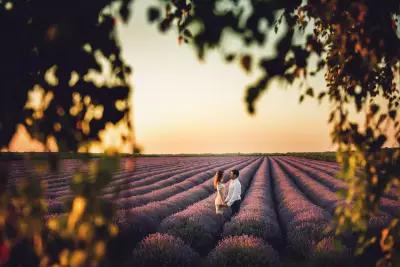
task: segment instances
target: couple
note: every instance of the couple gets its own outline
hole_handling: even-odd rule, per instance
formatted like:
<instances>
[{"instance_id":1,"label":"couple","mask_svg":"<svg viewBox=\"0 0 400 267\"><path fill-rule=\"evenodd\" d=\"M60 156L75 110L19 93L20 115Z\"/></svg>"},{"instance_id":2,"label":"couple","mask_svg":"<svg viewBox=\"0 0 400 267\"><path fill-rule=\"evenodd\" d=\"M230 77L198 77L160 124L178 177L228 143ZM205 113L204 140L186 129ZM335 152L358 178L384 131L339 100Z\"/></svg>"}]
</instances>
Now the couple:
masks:
<instances>
[{"instance_id":1,"label":"couple","mask_svg":"<svg viewBox=\"0 0 400 267\"><path fill-rule=\"evenodd\" d=\"M216 214L224 214L224 209L230 207L233 215L238 212L240 206L241 198L241 184L238 178L239 176L239 171L235 169L231 171L229 176L230 180L228 189L228 193L225 199L224 195L225 189L225 185L222 180L223 180L223 171L217 171L214 177L214 187L217 192L215 200Z\"/></svg>"}]
</instances>

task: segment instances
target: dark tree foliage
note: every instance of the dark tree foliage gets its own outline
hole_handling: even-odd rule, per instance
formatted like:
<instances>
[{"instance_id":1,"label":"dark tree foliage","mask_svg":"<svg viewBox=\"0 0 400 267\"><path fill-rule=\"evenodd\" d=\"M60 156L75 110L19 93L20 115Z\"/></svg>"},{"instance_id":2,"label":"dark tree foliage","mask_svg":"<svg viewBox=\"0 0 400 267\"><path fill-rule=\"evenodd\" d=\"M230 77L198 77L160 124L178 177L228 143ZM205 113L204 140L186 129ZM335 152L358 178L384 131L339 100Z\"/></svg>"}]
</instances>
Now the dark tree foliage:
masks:
<instances>
[{"instance_id":1,"label":"dark tree foliage","mask_svg":"<svg viewBox=\"0 0 400 267\"><path fill-rule=\"evenodd\" d=\"M126 21L129 15L128 5L131 0L68 1L34 0L13 0L9 1L0 1L0 31L2 35L0 43L0 147L6 147L14 134L18 124L23 124L32 136L44 143L51 137L55 137L60 151L77 151L78 144L98 139L98 131L104 128L107 122L115 123L125 119L129 128L131 127L128 119L129 109L128 101L129 87L127 80L130 70L121 58L115 30L116 17ZM35 91L32 98L36 99L37 105L28 105L30 91ZM120 101L118 109L114 103Z\"/></svg>"},{"instance_id":2,"label":"dark tree foliage","mask_svg":"<svg viewBox=\"0 0 400 267\"><path fill-rule=\"evenodd\" d=\"M337 209L338 230L348 227L361 233L359 240L360 249L376 241L386 257L379 262L381 267L400 263L400 225L397 217L377 236L365 235L368 218L378 210L380 197L386 192L396 190L399 195L400 149L386 150L382 149L388 140L395 140L390 144L399 146L400 140L400 125L398 113L400 102L400 32L399 28L400 4L399 0L304 0L160 0L158 5L147 10L149 21L157 23L161 32L177 27L180 42L192 43L201 59L209 49L219 48L228 62L237 62L247 73L257 67L261 74L258 80L247 87L245 99L248 111L255 114L255 102L275 79L291 84L301 80L301 102L307 96L322 99L327 98L332 106L329 121L332 126L332 140L338 147L337 159L343 166L340 176L348 182L350 188L345 194L347 202L353 204ZM0 1L0 28L2 35L0 42L0 147L7 146L18 124L23 124L32 136L45 143L53 136L56 140L60 150L76 150L82 144L98 139L98 133L109 122L124 121L130 130L128 97L129 91L128 78L130 70L121 58L115 30L115 19L128 20L130 0L65 1L35 0ZM102 167L108 165L102 162L92 170L94 179L77 174L74 184L74 195L65 215L48 221L46 227L40 223L45 212L42 189L32 178L11 192L6 191L6 180L0 180L0 208L2 236L6 225L13 225L18 236L7 237L37 254L43 267L54 262L74 262L81 266L96 265L105 257L105 245L117 232L107 205L96 198L107 179ZM272 55L256 55L248 51L272 42L277 52ZM308 79L322 72L325 73L326 89L312 88ZM53 240L44 236L48 232L66 242L56 254L48 250L55 247L47 242ZM98 230L106 233L99 241L93 234L78 235L80 227ZM241 41L242 46L236 50L225 49L225 45L234 38ZM363 125L351 117L353 109L365 115ZM13 216L24 209L31 212ZM78 236L83 243L73 242ZM273 32L277 33L278 38L271 38ZM109 226L108 231L104 231L105 224Z\"/></svg>"},{"instance_id":3,"label":"dark tree foliage","mask_svg":"<svg viewBox=\"0 0 400 267\"><path fill-rule=\"evenodd\" d=\"M379 200L383 193L398 188L400 172L400 151L382 149L387 141L393 146L398 146L400 142L400 124L398 114L400 103L400 30L399 22L400 4L398 0L377 1L373 0L348 1L344 0L216 0L170 0L161 2L148 10L149 20L157 23L161 31L166 31L171 28L178 28L179 40L193 45L201 59L209 49L219 48L228 62L238 62L247 73L257 66L262 73L258 80L247 87L245 99L249 113L255 113L255 102L268 87L272 80L279 80L291 84L299 80L301 92L300 103L307 96L321 100L327 97L332 106L329 121L332 126L332 140L338 147L337 159L342 165L341 177L348 181L349 189L346 193L347 202L355 204L339 208L337 212L338 231L350 226L354 231L365 232L368 219L379 207ZM371 243L378 242L386 257L379 264L387 264L399 250L400 231L398 217L378 236L359 236L360 249ZM272 42L277 53L265 56L244 52ZM324 73L327 88L313 88L308 79L322 72ZM227 43L235 38L241 41L242 47L229 52ZM364 115L363 124L353 118L352 110ZM271 38L274 30L278 37Z\"/></svg>"},{"instance_id":4,"label":"dark tree foliage","mask_svg":"<svg viewBox=\"0 0 400 267\"><path fill-rule=\"evenodd\" d=\"M128 21L130 0L99 0L93 1L71 0L66 1L34 0L0 0L0 149L7 147L19 124L24 125L30 134L48 147L51 140L55 140L59 151L76 151L80 148L87 149L92 142L100 139L99 132L108 127L108 123L122 125L126 128L121 134L121 139L132 145L132 128L130 120L129 92L130 88L128 80L131 69L122 60L116 33L116 20ZM67 197L63 214L49 218L45 217L48 211L45 192L46 184L35 177L35 171L11 186L8 182L7 164L0 164L0 265L9 266L111 266L114 259L107 251L107 245L118 235L118 228L113 221L115 209L110 201L99 197L105 185L110 182L111 174L120 165L117 157L107 157L87 163L89 171L76 173L71 181L72 197ZM57 171L57 156L50 154L50 164L41 167L39 160L35 169L48 172Z\"/></svg>"}]
</instances>

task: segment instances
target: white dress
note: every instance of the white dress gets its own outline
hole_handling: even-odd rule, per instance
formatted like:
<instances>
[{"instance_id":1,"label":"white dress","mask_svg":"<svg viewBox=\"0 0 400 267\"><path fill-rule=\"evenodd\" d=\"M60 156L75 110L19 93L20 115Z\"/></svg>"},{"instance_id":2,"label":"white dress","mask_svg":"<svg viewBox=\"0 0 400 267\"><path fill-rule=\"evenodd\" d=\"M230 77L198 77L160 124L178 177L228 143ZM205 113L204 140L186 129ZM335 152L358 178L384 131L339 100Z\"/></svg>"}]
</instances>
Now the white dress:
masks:
<instances>
[{"instance_id":1,"label":"white dress","mask_svg":"<svg viewBox=\"0 0 400 267\"><path fill-rule=\"evenodd\" d=\"M216 213L219 214L223 214L224 210L224 191L225 187L224 184L220 183L218 183L217 187L217 191L215 201Z\"/></svg>"}]
</instances>

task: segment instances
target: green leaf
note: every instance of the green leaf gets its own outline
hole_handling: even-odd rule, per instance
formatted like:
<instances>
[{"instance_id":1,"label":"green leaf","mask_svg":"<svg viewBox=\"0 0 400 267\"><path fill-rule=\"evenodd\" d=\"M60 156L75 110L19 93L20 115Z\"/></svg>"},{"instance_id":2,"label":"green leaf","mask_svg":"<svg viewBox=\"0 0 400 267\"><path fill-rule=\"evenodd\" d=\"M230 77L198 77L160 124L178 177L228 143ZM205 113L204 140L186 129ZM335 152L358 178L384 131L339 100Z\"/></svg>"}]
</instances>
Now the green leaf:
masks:
<instances>
[{"instance_id":1,"label":"green leaf","mask_svg":"<svg viewBox=\"0 0 400 267\"><path fill-rule=\"evenodd\" d=\"M318 99L321 100L326 96L326 92L322 92L318 95Z\"/></svg>"},{"instance_id":2,"label":"green leaf","mask_svg":"<svg viewBox=\"0 0 400 267\"><path fill-rule=\"evenodd\" d=\"M243 55L240 62L242 67L246 72L250 72L251 71L252 57L249 55Z\"/></svg>"},{"instance_id":3,"label":"green leaf","mask_svg":"<svg viewBox=\"0 0 400 267\"><path fill-rule=\"evenodd\" d=\"M386 120L387 116L387 114L381 114L378 120L377 124L378 128L380 124Z\"/></svg>"},{"instance_id":4,"label":"green leaf","mask_svg":"<svg viewBox=\"0 0 400 267\"><path fill-rule=\"evenodd\" d=\"M183 34L185 37L192 38L193 36L191 32L187 29L186 28L183 32Z\"/></svg>"},{"instance_id":5,"label":"green leaf","mask_svg":"<svg viewBox=\"0 0 400 267\"><path fill-rule=\"evenodd\" d=\"M160 12L158 8L154 7L150 7L148 10L148 18L149 22L154 22L159 19L160 15Z\"/></svg>"},{"instance_id":6,"label":"green leaf","mask_svg":"<svg viewBox=\"0 0 400 267\"><path fill-rule=\"evenodd\" d=\"M311 97L315 96L314 95L314 92L312 88L310 86L305 93L307 95Z\"/></svg>"},{"instance_id":7,"label":"green leaf","mask_svg":"<svg viewBox=\"0 0 400 267\"><path fill-rule=\"evenodd\" d=\"M397 113L397 111L395 110L390 110L392 111L388 111L390 112L388 113L391 119L394 120L395 120Z\"/></svg>"},{"instance_id":8,"label":"green leaf","mask_svg":"<svg viewBox=\"0 0 400 267\"><path fill-rule=\"evenodd\" d=\"M120 15L125 23L126 22L129 20L130 14L129 5L127 3L123 3L125 4L122 4L120 9L119 11Z\"/></svg>"},{"instance_id":9,"label":"green leaf","mask_svg":"<svg viewBox=\"0 0 400 267\"><path fill-rule=\"evenodd\" d=\"M335 116L335 113L332 111L331 110L328 121L330 123L334 120Z\"/></svg>"},{"instance_id":10,"label":"green leaf","mask_svg":"<svg viewBox=\"0 0 400 267\"><path fill-rule=\"evenodd\" d=\"M370 110L373 116L374 115L379 111L379 106L375 104L373 104L370 106Z\"/></svg>"},{"instance_id":11,"label":"green leaf","mask_svg":"<svg viewBox=\"0 0 400 267\"><path fill-rule=\"evenodd\" d=\"M225 60L229 63L233 61L235 59L236 55L232 53L231 54L227 54L225 57Z\"/></svg>"}]
</instances>

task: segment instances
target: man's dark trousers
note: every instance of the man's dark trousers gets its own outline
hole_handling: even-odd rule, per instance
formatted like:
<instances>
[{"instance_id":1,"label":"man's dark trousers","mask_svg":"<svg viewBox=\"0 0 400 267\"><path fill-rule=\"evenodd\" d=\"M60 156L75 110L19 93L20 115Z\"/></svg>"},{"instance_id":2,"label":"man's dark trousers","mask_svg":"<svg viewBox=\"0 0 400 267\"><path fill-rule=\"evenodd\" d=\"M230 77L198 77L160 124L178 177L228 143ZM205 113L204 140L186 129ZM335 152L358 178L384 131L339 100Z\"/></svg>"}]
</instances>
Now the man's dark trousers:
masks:
<instances>
[{"instance_id":1,"label":"man's dark trousers","mask_svg":"<svg viewBox=\"0 0 400 267\"><path fill-rule=\"evenodd\" d=\"M232 216L238 212L240 207L241 200L237 200L233 202L231 206Z\"/></svg>"}]
</instances>

